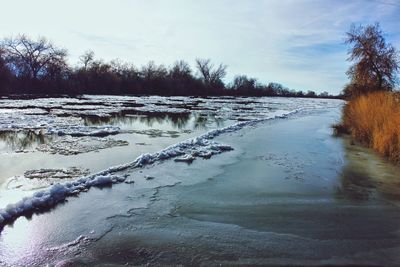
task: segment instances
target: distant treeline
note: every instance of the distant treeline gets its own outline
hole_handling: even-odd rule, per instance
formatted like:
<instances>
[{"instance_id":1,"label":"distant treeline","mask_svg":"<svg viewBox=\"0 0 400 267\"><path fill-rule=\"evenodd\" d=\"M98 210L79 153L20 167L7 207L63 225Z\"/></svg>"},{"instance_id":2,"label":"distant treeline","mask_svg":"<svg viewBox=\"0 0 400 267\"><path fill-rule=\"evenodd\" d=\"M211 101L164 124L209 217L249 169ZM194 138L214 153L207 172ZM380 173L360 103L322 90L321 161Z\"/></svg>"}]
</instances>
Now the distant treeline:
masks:
<instances>
[{"instance_id":1,"label":"distant treeline","mask_svg":"<svg viewBox=\"0 0 400 267\"><path fill-rule=\"evenodd\" d=\"M34 40L24 35L20 35L13 38L7 38L0 41L0 95L19 94L48 94L52 95L61 94L74 95L89 94L138 95L142 94L151 95L200 95L204 96L223 95L254 96L318 97L334 97L325 92L318 95L312 91L307 92L291 90L277 83L262 84L254 78L250 78L245 75L237 75L232 82L226 84L222 81L226 75L227 66L222 64L215 65L208 59L196 59L195 72L186 61L177 61L172 66L156 65L153 61L139 68L131 64L116 60L106 62L100 59L96 59L92 51L85 52L80 58L78 66L70 66L67 62L67 50L58 48L45 38Z\"/></svg>"}]
</instances>

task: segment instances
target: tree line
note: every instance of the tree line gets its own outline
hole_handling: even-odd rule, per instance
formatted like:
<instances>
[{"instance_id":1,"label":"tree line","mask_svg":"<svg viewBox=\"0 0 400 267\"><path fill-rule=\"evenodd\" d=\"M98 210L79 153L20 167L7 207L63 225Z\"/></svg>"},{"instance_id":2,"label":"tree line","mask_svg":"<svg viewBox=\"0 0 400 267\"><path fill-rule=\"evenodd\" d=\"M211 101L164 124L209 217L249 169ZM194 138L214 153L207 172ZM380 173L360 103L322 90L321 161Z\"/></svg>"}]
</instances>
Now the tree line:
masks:
<instances>
[{"instance_id":1,"label":"tree line","mask_svg":"<svg viewBox=\"0 0 400 267\"><path fill-rule=\"evenodd\" d=\"M70 66L67 61L68 52L64 49L59 48L43 37L33 39L25 35L19 35L15 37L6 38L0 41L0 95L19 94L75 95L86 94L143 95L197 95L208 96L223 95L256 96L314 97L334 97L325 92L317 94L313 91L302 92L289 89L278 83L261 84L257 79L242 75L236 76L232 82L225 84L223 80L227 73L227 66L223 64L216 65L209 59L196 59L194 71L186 61L176 61L172 66L158 65L152 61L139 68L130 63L124 62L118 59L107 62L96 58L93 51L86 51L79 59L78 66Z\"/></svg>"}]
</instances>

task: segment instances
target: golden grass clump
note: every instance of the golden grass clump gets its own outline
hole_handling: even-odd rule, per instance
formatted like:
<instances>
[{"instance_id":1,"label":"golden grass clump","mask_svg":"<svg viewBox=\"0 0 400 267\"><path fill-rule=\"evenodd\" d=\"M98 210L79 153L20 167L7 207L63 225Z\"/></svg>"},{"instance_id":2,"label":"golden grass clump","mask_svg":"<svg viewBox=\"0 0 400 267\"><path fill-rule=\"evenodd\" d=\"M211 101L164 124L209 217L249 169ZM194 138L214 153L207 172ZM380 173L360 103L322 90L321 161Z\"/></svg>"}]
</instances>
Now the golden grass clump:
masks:
<instances>
[{"instance_id":1,"label":"golden grass clump","mask_svg":"<svg viewBox=\"0 0 400 267\"><path fill-rule=\"evenodd\" d=\"M381 154L400 164L400 94L391 92L375 92L350 100L343 109L342 127L350 133L354 139L372 148Z\"/></svg>"}]
</instances>

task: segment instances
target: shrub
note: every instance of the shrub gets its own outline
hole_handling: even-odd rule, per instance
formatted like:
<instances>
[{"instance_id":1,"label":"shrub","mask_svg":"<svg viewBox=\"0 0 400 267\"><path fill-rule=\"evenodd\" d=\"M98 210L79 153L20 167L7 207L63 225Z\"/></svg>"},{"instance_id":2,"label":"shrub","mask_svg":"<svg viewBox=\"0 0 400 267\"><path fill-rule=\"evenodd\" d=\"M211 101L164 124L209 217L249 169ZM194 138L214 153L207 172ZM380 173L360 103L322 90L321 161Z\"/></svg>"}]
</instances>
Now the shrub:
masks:
<instances>
[{"instance_id":1,"label":"shrub","mask_svg":"<svg viewBox=\"0 0 400 267\"><path fill-rule=\"evenodd\" d=\"M350 100L344 108L341 127L347 130L352 136L356 140L367 146L371 147L379 153L400 164L400 94L391 92L375 92Z\"/></svg>"}]
</instances>

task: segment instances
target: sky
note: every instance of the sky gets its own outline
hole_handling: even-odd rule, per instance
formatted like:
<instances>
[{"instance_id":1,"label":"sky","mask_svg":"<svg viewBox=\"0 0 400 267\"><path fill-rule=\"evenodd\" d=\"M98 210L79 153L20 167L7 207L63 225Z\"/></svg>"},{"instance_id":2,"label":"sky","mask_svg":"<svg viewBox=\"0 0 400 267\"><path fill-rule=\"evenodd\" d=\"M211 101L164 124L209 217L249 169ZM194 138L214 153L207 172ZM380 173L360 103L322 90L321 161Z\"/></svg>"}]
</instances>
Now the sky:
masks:
<instances>
[{"instance_id":1,"label":"sky","mask_svg":"<svg viewBox=\"0 0 400 267\"><path fill-rule=\"evenodd\" d=\"M344 44L345 34L352 23L363 24L380 23L388 42L400 50L400 1L395 0L224 0L37 0L0 0L1 11L0 22L0 37L7 37L19 34L26 34L32 37L45 36L55 44L68 50L71 63L78 64L79 56L88 50L94 50L96 57L106 60L118 59L131 62L138 66L143 65L150 61L160 64L170 65L177 60L185 60L193 66L196 58L209 58L216 64L223 63L228 66L225 82L229 82L236 74L244 74L256 78L261 82L278 82L292 89L301 90L327 91L333 94L339 93L348 80L345 73L349 65L346 61L348 47Z\"/></svg>"}]
</instances>

